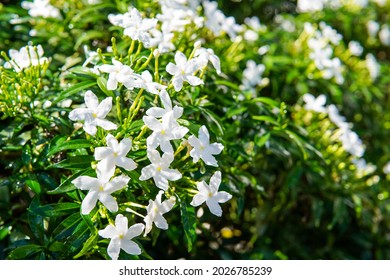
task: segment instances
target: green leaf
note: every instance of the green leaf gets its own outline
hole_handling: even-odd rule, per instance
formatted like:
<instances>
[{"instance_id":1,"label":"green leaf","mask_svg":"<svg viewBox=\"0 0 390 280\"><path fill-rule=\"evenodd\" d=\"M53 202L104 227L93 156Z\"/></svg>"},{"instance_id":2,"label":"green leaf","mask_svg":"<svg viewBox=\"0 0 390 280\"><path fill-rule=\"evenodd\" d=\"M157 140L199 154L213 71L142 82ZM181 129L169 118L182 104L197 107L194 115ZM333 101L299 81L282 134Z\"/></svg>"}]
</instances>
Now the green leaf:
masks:
<instances>
[{"instance_id":1,"label":"green leaf","mask_svg":"<svg viewBox=\"0 0 390 280\"><path fill-rule=\"evenodd\" d=\"M94 82L89 81L85 81L77 84L60 93L59 97L52 103L57 103L67 98L76 93L80 92L85 89L89 88L95 85L96 84L95 80Z\"/></svg>"},{"instance_id":2,"label":"green leaf","mask_svg":"<svg viewBox=\"0 0 390 280\"><path fill-rule=\"evenodd\" d=\"M88 148L92 146L92 144L89 140L85 139L74 139L76 140L63 141L65 142L61 141L55 145L51 145L47 156L50 156L55 154L61 151L68 150L84 148Z\"/></svg>"},{"instance_id":3,"label":"green leaf","mask_svg":"<svg viewBox=\"0 0 390 280\"><path fill-rule=\"evenodd\" d=\"M97 79L97 83L99 87L107 96L115 98L115 94L111 91L107 89L107 81L104 77L100 77Z\"/></svg>"},{"instance_id":4,"label":"green leaf","mask_svg":"<svg viewBox=\"0 0 390 280\"><path fill-rule=\"evenodd\" d=\"M264 116L252 116L252 119L260 121L262 121L270 123L276 126L279 126L279 123L274 119L272 117L263 115Z\"/></svg>"},{"instance_id":5,"label":"green leaf","mask_svg":"<svg viewBox=\"0 0 390 280\"><path fill-rule=\"evenodd\" d=\"M33 254L39 253L42 249L43 248L39 245L33 244L29 245L26 245L19 247L15 249L8 255L7 259L13 260L17 260L26 259Z\"/></svg>"},{"instance_id":6,"label":"green leaf","mask_svg":"<svg viewBox=\"0 0 390 280\"><path fill-rule=\"evenodd\" d=\"M257 136L256 134L255 139L255 143L257 147L262 147L269 139L271 135L270 131L269 133L268 131L267 133L261 136Z\"/></svg>"},{"instance_id":7,"label":"green leaf","mask_svg":"<svg viewBox=\"0 0 390 280\"><path fill-rule=\"evenodd\" d=\"M11 233L11 228L9 227L4 228L0 229L0 241L4 239L8 234L9 236L10 231Z\"/></svg>"},{"instance_id":8,"label":"green leaf","mask_svg":"<svg viewBox=\"0 0 390 280\"><path fill-rule=\"evenodd\" d=\"M49 204L37 207L31 207L27 210L37 215L43 216L46 217L54 217L63 216L71 213L78 212L80 208L80 204L76 203L69 202L65 202L63 203Z\"/></svg>"},{"instance_id":9,"label":"green leaf","mask_svg":"<svg viewBox=\"0 0 390 280\"><path fill-rule=\"evenodd\" d=\"M82 170L81 170L77 172L63 182L55 189L51 191L46 192L51 195L56 194L65 193L76 189L76 186L73 184L72 183L73 180L78 177L83 175L88 176L92 176L96 175L96 173L93 169L89 168L90 169Z\"/></svg>"},{"instance_id":10,"label":"green leaf","mask_svg":"<svg viewBox=\"0 0 390 280\"><path fill-rule=\"evenodd\" d=\"M29 211L28 214L28 220L30 228L35 237L39 240L43 241L44 237L44 221L42 216ZM36 196L31 202L29 207L33 209L40 207L39 200Z\"/></svg>"},{"instance_id":11,"label":"green leaf","mask_svg":"<svg viewBox=\"0 0 390 280\"><path fill-rule=\"evenodd\" d=\"M91 162L94 161L94 157L90 155L77 155L79 156L74 156L70 158L64 160L58 163L53 164L48 167L49 168L55 168L74 169L83 169L90 168L91 166Z\"/></svg>"},{"instance_id":12,"label":"green leaf","mask_svg":"<svg viewBox=\"0 0 390 280\"><path fill-rule=\"evenodd\" d=\"M84 255L90 251L97 245L98 237L98 232L96 229L95 231L87 240L84 244L81 250L78 254L73 257L75 259L79 258Z\"/></svg>"},{"instance_id":13,"label":"green leaf","mask_svg":"<svg viewBox=\"0 0 390 280\"><path fill-rule=\"evenodd\" d=\"M32 174L30 174L29 177L30 178L26 180L26 184L35 194L39 195L41 192L41 186L36 175Z\"/></svg>"},{"instance_id":14,"label":"green leaf","mask_svg":"<svg viewBox=\"0 0 390 280\"><path fill-rule=\"evenodd\" d=\"M186 242L187 244L188 251L189 253L192 249L193 244L196 239L196 220L195 209L192 207L188 207L186 202L183 199L180 204L181 215L181 219L185 235Z\"/></svg>"},{"instance_id":15,"label":"green leaf","mask_svg":"<svg viewBox=\"0 0 390 280\"><path fill-rule=\"evenodd\" d=\"M72 233L73 229L73 227L77 226L80 222L83 222L82 217L80 213L74 213L62 221L53 231L51 235L51 237L55 240L62 240L64 239Z\"/></svg>"}]
</instances>

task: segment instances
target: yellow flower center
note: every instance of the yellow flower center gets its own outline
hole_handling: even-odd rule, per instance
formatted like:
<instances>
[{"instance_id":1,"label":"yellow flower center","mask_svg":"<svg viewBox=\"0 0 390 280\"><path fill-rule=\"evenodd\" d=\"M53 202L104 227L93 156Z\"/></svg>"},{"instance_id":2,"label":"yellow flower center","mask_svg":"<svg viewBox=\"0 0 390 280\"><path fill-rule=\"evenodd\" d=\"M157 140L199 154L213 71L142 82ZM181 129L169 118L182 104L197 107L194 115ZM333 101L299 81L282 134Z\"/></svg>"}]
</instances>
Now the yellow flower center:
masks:
<instances>
[{"instance_id":1,"label":"yellow flower center","mask_svg":"<svg viewBox=\"0 0 390 280\"><path fill-rule=\"evenodd\" d=\"M161 132L161 135L165 135L166 134L165 130L161 130L160 134Z\"/></svg>"},{"instance_id":2,"label":"yellow flower center","mask_svg":"<svg viewBox=\"0 0 390 280\"><path fill-rule=\"evenodd\" d=\"M104 191L104 186L102 184L99 188L99 191L102 192Z\"/></svg>"},{"instance_id":3,"label":"yellow flower center","mask_svg":"<svg viewBox=\"0 0 390 280\"><path fill-rule=\"evenodd\" d=\"M97 118L97 115L98 114L94 113L92 114L93 118Z\"/></svg>"},{"instance_id":4,"label":"yellow flower center","mask_svg":"<svg viewBox=\"0 0 390 280\"><path fill-rule=\"evenodd\" d=\"M124 238L124 234L120 234L119 237L119 239L123 239Z\"/></svg>"},{"instance_id":5,"label":"yellow flower center","mask_svg":"<svg viewBox=\"0 0 390 280\"><path fill-rule=\"evenodd\" d=\"M160 166L156 168L156 169L159 173L162 169Z\"/></svg>"}]
</instances>

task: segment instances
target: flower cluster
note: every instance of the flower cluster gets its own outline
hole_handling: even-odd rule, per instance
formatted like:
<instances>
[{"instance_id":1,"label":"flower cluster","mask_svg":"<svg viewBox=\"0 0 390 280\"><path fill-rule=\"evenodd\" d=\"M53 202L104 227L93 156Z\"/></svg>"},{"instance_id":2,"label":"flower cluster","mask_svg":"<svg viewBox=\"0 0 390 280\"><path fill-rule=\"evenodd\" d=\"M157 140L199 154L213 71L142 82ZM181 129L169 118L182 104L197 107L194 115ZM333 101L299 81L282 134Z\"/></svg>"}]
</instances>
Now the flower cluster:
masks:
<instances>
[{"instance_id":1,"label":"flower cluster","mask_svg":"<svg viewBox=\"0 0 390 280\"><path fill-rule=\"evenodd\" d=\"M144 114L141 118L144 125L137 139L146 134L144 151L150 164L144 164L138 169L137 157L132 157L133 139L125 137L119 141L121 129L129 123L128 119L121 125L108 120L112 107L112 97L107 97L99 103L98 97L89 89L84 94L85 107L74 108L69 115L70 120L83 122L83 129L88 135L99 139L102 134L97 132L112 131L105 136L106 147L94 147L94 158L97 162L96 167L96 177L84 176L78 177L71 182L79 189L88 191L81 205L81 213L87 215L95 208L98 201L110 212L118 212L120 208L116 198L129 187L130 177L124 175L131 171L140 172L139 180L147 182L147 186L155 186L159 191L154 200L150 199L147 207L131 201L125 205L134 205L147 210L146 216L136 213L143 218L144 224L137 224L128 228L128 219L121 214L116 215L115 225L109 225L98 233L103 237L111 239L108 249L108 253L112 259L117 259L121 248L129 254L140 254L141 250L131 239L139 235L143 232L146 237L154 226L164 230L168 229L168 224L163 215L175 208L177 197L174 190L180 186L171 183L182 179L183 175L179 169L171 167L175 162L175 156L186 147L194 165L201 160L206 166L219 167L215 156L221 153L224 147L221 143L211 143L208 128L204 124L199 128L198 135L187 136L189 129L181 124L184 109L174 103L170 95L183 90L187 85L194 86L204 85L203 80L197 74L204 73L209 61L219 75L221 71L220 61L212 49L202 48L200 42L196 42L193 50L188 59L183 52L177 51L174 56L174 62L169 62L166 66L166 72L172 76L168 84L154 77L148 70L138 73L130 66L115 58L111 60L112 64L94 65L100 76L108 75L106 86L109 91L121 92L122 86L128 91L138 91L138 96L130 111L129 117L136 106L142 106L143 93L155 95L155 105L159 100L162 106L154 106L143 110ZM145 47L150 48L157 19L143 19L137 8L133 8L123 15L110 15L109 19L113 24L124 28L124 34L132 39L141 42ZM222 216L222 210L219 204L228 201L232 196L226 192L218 190L222 177L221 171L216 171L211 177L209 184L204 181L196 182L197 190L191 190L189 194L194 195L190 204L195 207L205 203L213 215ZM161 54L152 50L156 62ZM128 212L135 212L131 208L127 207ZM155 192L152 187L148 192ZM135 150L144 149L137 146ZM117 131L117 136L111 134ZM162 200L165 193L166 199Z\"/></svg>"},{"instance_id":2,"label":"flower cluster","mask_svg":"<svg viewBox=\"0 0 390 280\"><path fill-rule=\"evenodd\" d=\"M321 21L320 25L320 29L316 30L310 23L306 23L305 27L305 31L311 35L308 41L308 46L310 50L309 58L312 59L317 69L322 73L322 77L329 80L334 78L337 84L341 84L344 82L344 78L342 74L343 70L343 66L340 59L337 57L333 57L333 46L337 46L342 39L342 36L335 30Z\"/></svg>"},{"instance_id":3,"label":"flower cluster","mask_svg":"<svg viewBox=\"0 0 390 280\"><path fill-rule=\"evenodd\" d=\"M352 160L355 164L360 170L364 170L368 173L372 172L375 168L371 164L367 163L363 158L365 152L365 148L362 141L359 137L357 133L351 130L351 124L347 122L344 116L340 115L339 111L335 105L333 104L326 106L326 95L319 95L316 99L312 94L308 93L302 97L305 103L304 107L306 110L313 111L319 113L323 113L327 114L329 118L339 129L339 140L342 144L344 150L350 154L354 158Z\"/></svg>"},{"instance_id":4,"label":"flower cluster","mask_svg":"<svg viewBox=\"0 0 390 280\"><path fill-rule=\"evenodd\" d=\"M32 46L28 46L22 47L19 51L13 49L9 50L9 56L10 60L5 63L4 67L9 69L11 68L18 72L22 71L24 69L34 66L43 65L49 62L48 58L43 56L44 51L41 45L37 45L36 47Z\"/></svg>"}]
</instances>

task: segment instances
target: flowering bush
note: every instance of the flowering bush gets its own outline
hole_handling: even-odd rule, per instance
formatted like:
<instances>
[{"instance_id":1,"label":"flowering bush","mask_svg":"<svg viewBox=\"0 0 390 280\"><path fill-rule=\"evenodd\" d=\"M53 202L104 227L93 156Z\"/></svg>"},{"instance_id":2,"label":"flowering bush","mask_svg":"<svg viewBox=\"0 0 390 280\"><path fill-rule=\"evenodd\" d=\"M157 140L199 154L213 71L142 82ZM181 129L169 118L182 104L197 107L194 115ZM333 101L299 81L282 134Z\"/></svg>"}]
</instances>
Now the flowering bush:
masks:
<instances>
[{"instance_id":1,"label":"flowering bush","mask_svg":"<svg viewBox=\"0 0 390 280\"><path fill-rule=\"evenodd\" d=\"M35 0L0 6L0 47L3 59L0 63L0 104L2 121L0 128L1 167L4 171L0 178L0 257L11 259L57 259L242 258L246 259L291 258L389 258L389 208L390 152L387 142L390 127L389 88L390 4L386 1L305 1L278 3L283 1L254 1L252 9L258 9L258 17L248 14L247 5L224 1L191 0L185 1L61 1ZM236 10L236 17L226 15Z\"/></svg>"}]
</instances>

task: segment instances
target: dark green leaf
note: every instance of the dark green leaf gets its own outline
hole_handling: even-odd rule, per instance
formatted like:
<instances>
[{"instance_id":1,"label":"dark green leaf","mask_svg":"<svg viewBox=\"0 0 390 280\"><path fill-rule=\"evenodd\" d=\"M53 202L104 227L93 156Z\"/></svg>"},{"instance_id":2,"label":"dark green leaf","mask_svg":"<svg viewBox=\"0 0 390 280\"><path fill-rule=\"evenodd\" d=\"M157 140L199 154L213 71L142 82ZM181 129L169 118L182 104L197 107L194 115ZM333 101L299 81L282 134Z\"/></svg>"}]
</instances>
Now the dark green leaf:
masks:
<instances>
[{"instance_id":1,"label":"dark green leaf","mask_svg":"<svg viewBox=\"0 0 390 280\"><path fill-rule=\"evenodd\" d=\"M196 239L196 220L195 209L192 207L188 207L186 202L184 200L180 202L181 219L185 235L186 242L189 253L192 249L193 244Z\"/></svg>"},{"instance_id":2,"label":"dark green leaf","mask_svg":"<svg viewBox=\"0 0 390 280\"><path fill-rule=\"evenodd\" d=\"M77 155L79 156L74 156L64 160L58 163L50 165L48 168L55 168L74 169L85 169L91 167L91 162L94 161L94 157L89 155Z\"/></svg>"},{"instance_id":3,"label":"dark green leaf","mask_svg":"<svg viewBox=\"0 0 390 280\"><path fill-rule=\"evenodd\" d=\"M89 148L93 145L92 144L89 140L85 139L74 139L76 140L71 140L62 142L62 141L56 145L51 145L50 148L48 155L49 156L50 156L57 153L61 151L68 150L84 148Z\"/></svg>"},{"instance_id":4,"label":"dark green leaf","mask_svg":"<svg viewBox=\"0 0 390 280\"><path fill-rule=\"evenodd\" d=\"M34 193L39 195L41 192L41 187L40 183L39 183L36 175L30 174L29 177L30 178L26 180L26 184Z\"/></svg>"},{"instance_id":5,"label":"dark green leaf","mask_svg":"<svg viewBox=\"0 0 390 280\"><path fill-rule=\"evenodd\" d=\"M98 237L99 236L97 230L87 239L87 240L84 244L81 250L78 254L73 257L75 259L79 258L84 255L90 251L97 245Z\"/></svg>"},{"instance_id":6,"label":"dark green leaf","mask_svg":"<svg viewBox=\"0 0 390 280\"><path fill-rule=\"evenodd\" d=\"M73 180L78 177L83 175L88 176L92 176L96 175L96 173L93 169L89 168L90 169L82 170L81 170L77 172L63 182L55 189L46 193L51 194L58 194L67 192L72 191L76 189L76 186L73 184L72 183Z\"/></svg>"},{"instance_id":7,"label":"dark green leaf","mask_svg":"<svg viewBox=\"0 0 390 280\"><path fill-rule=\"evenodd\" d=\"M30 244L32 245L26 245L19 247L15 249L8 255L7 259L14 260L19 260L26 259L33 254L39 253L42 249L42 247L38 245L34 244Z\"/></svg>"},{"instance_id":8,"label":"dark green leaf","mask_svg":"<svg viewBox=\"0 0 390 280\"><path fill-rule=\"evenodd\" d=\"M76 93L80 92L85 89L89 88L95 85L96 83L97 82L85 81L77 84L60 93L59 97L53 102L56 103L57 103L67 98Z\"/></svg>"},{"instance_id":9,"label":"dark green leaf","mask_svg":"<svg viewBox=\"0 0 390 280\"><path fill-rule=\"evenodd\" d=\"M28 208L29 211L37 215L40 215L46 217L56 217L66 215L70 213L72 213L79 212L80 204L76 203L66 202L62 203L54 204L49 204L37 207L34 207Z\"/></svg>"}]
</instances>

